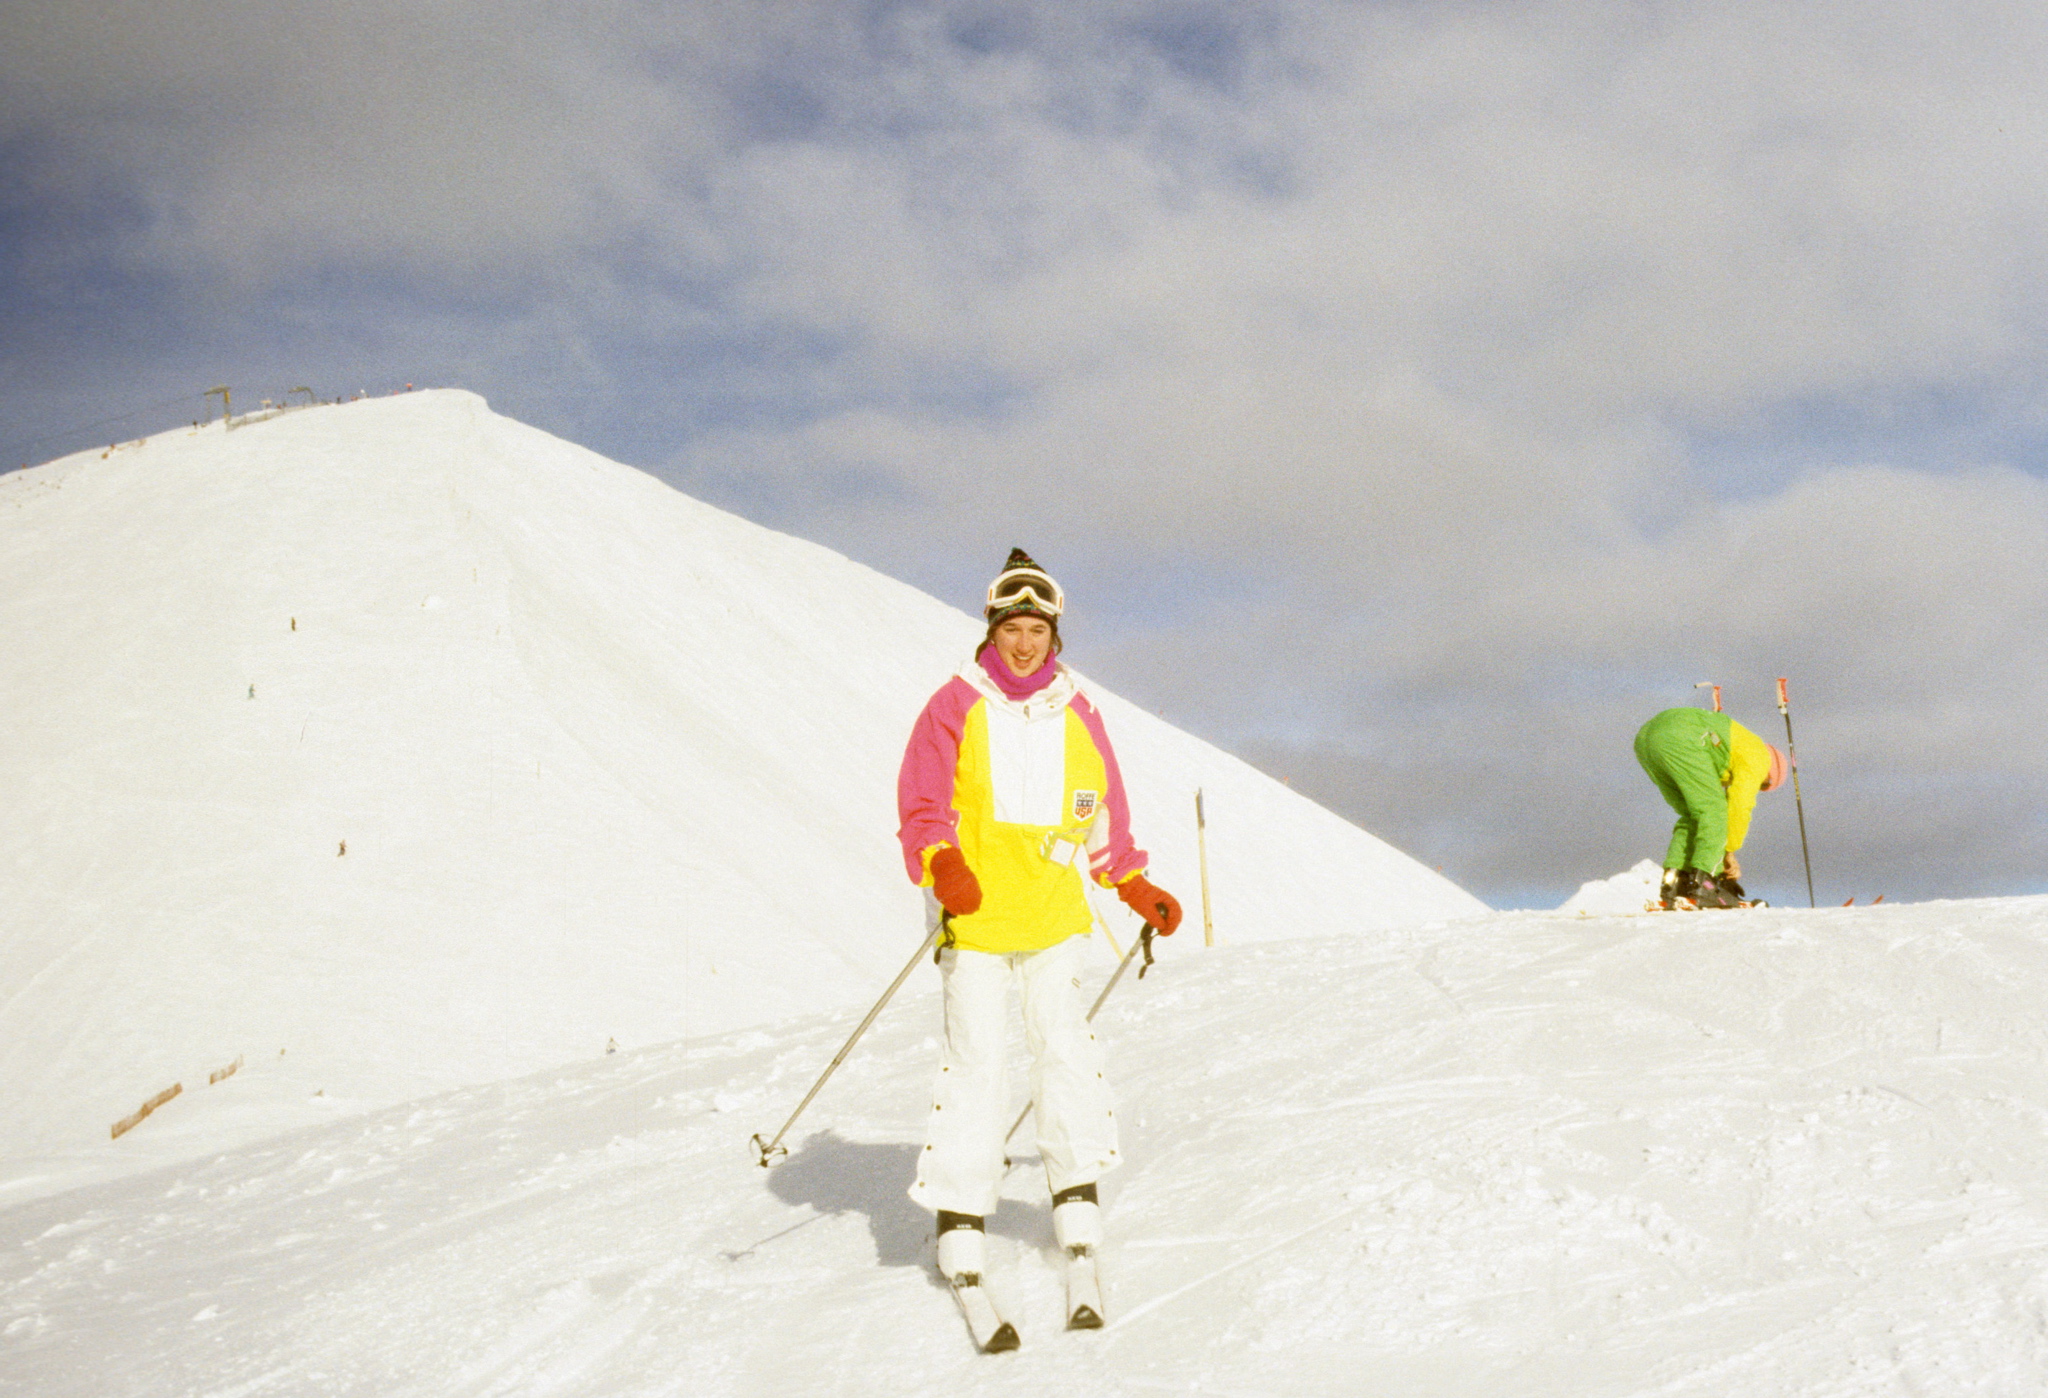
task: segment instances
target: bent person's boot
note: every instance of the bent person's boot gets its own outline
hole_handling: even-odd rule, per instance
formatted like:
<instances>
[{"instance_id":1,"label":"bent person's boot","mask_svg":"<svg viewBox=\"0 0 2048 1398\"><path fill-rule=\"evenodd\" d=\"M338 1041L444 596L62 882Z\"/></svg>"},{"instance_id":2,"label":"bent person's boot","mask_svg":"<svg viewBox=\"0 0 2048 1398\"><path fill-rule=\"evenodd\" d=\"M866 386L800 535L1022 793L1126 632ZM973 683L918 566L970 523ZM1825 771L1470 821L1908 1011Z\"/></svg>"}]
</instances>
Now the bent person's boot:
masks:
<instances>
[{"instance_id":1,"label":"bent person's boot","mask_svg":"<svg viewBox=\"0 0 2048 1398\"><path fill-rule=\"evenodd\" d=\"M1689 909L1697 906L1698 885L1702 876L1697 870L1688 867L1677 870L1670 886L1674 907Z\"/></svg>"},{"instance_id":2,"label":"bent person's boot","mask_svg":"<svg viewBox=\"0 0 2048 1398\"><path fill-rule=\"evenodd\" d=\"M1741 901L1708 875L1700 874L1696 880L1692 895L1693 902L1701 909L1724 909L1741 907Z\"/></svg>"}]
</instances>

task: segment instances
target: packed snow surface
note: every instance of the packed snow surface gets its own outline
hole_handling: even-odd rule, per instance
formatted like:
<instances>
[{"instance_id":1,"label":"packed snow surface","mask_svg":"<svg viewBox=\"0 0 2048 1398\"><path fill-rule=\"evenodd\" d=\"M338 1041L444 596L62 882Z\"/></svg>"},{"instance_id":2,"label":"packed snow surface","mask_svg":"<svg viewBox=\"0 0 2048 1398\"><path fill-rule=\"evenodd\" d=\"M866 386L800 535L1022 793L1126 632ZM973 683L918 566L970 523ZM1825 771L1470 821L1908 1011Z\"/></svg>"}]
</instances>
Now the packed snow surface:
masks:
<instances>
[{"instance_id":1,"label":"packed snow surface","mask_svg":"<svg viewBox=\"0 0 2048 1398\"><path fill-rule=\"evenodd\" d=\"M979 634L973 618L816 547L757 528L446 392L175 433L0 478L0 774L11 830L0 864L0 1391L56 1398L198 1395L1361 1394L1544 1398L2043 1393L2048 1374L2048 899L1643 915L1631 870L1553 914L1491 914L1434 873L1153 717L1101 695L1160 881L1200 905L1191 794L1204 789L1219 947L1203 948L1198 915L1102 1011L1128 1164L1105 1181L1107 1330L1066 1334L1036 1146L1021 1138L993 1228L994 1290L1025 1336L1017 1355L977 1356L930 1263L929 1219L906 1198L937 1054L937 980L926 959L791 1133L787 1160L759 1168L748 1137L776 1131L916 944L922 921L892 840L894 766L913 715ZM185 1090L116 1141L108 1127L175 1081ZM862 618L859 655L821 618ZM1090 974L1106 982L1114 957L1098 935Z\"/></svg>"},{"instance_id":2,"label":"packed snow surface","mask_svg":"<svg viewBox=\"0 0 2048 1398\"><path fill-rule=\"evenodd\" d=\"M2048 897L1871 908L1594 916L1527 914L1210 950L1177 936L1147 978L1125 977L1102 1012L1129 1162L1105 1182L1108 1329L1063 1333L1044 1179L1023 1139L992 1227L995 1291L1025 1338L1016 1355L978 1356L930 1264L929 1219L905 1197L936 1054L936 975L923 965L792 1133L793 1153L770 1171L755 1165L748 1135L777 1127L859 1019L855 1008L600 1058L574 1067L449 1093L0 1211L0 1389L54 1398L173 1394L482 1395L1040 1394L1493 1395L1539 1398L2034 1394L2048 1384Z\"/></svg>"},{"instance_id":3,"label":"packed snow surface","mask_svg":"<svg viewBox=\"0 0 2048 1398\"><path fill-rule=\"evenodd\" d=\"M0 477L0 778L10 836L0 850L0 1200L46 1191L424 1094L869 1000L923 934L923 915L894 841L896 765L916 713L980 638L976 619L840 556L704 506L646 475L497 415L471 393L443 391L313 408L163 435ZM1316 931L1352 934L1485 909L1442 877L1238 761L1097 690L1130 784L1137 838L1200 923L1194 792L1204 790L1215 928L1229 946ZM110 1127L175 1083L185 1092L117 1142ZM1086 601L1077 597L1069 641L1086 656ZM1104 920L1127 937L1130 917L1111 899ZM207 1081L239 1061L232 1093Z\"/></svg>"}]
</instances>

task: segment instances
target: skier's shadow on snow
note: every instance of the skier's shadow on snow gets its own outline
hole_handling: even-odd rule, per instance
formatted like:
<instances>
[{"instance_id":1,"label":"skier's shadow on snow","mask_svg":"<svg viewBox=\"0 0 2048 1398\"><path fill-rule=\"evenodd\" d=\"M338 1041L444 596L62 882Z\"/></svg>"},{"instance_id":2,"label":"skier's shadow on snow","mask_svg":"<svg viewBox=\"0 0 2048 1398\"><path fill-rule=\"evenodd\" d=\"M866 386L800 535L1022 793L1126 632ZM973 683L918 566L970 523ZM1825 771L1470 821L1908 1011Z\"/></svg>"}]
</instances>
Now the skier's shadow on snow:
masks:
<instances>
[{"instance_id":1,"label":"skier's shadow on snow","mask_svg":"<svg viewBox=\"0 0 2048 1398\"><path fill-rule=\"evenodd\" d=\"M768 1173L771 1192L787 1203L808 1205L822 1214L865 1213L881 1266L924 1265L931 1250L932 1217L910 1199L905 1191L915 1176L918 1145L850 1142L829 1130L810 1136L798 1150Z\"/></svg>"}]
</instances>

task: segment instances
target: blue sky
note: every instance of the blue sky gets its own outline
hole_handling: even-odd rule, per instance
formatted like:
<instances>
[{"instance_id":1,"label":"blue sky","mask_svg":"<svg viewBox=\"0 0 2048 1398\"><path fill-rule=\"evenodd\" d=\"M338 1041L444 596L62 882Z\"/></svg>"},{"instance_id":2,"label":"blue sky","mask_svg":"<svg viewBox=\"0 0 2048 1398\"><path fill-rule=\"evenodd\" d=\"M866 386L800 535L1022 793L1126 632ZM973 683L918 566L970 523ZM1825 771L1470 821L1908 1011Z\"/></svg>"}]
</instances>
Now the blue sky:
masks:
<instances>
[{"instance_id":1,"label":"blue sky","mask_svg":"<svg viewBox=\"0 0 2048 1398\"><path fill-rule=\"evenodd\" d=\"M1816 878L1824 896L1942 896L2048 888L2048 749L2031 719L2045 688L2048 390L2048 17L2030 4L1407 3L440 4L271 7L174 3L12 7L0 25L0 442L25 460L197 415L205 388L232 383L241 402L304 384L330 394L416 383L472 387L498 408L968 606L1011 544L1025 544L1068 585L1070 656L1083 670L1292 782L1499 903L1545 903L1662 848L1667 815L1629 755L1635 725L1717 679L1737 719L1782 738L1770 683L1791 675ZM1781 900L1805 894L1790 799L1761 805L1750 881ZM64 432L152 404L116 429Z\"/></svg>"}]
</instances>

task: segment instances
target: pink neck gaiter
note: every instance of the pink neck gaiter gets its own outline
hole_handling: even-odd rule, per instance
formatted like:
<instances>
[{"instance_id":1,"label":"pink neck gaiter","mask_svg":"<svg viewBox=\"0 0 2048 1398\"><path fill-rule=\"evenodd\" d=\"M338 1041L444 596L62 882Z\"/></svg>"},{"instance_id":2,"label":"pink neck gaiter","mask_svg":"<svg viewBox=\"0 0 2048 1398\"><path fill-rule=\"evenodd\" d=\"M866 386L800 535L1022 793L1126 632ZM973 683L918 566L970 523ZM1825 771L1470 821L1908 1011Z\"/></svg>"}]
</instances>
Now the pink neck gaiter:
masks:
<instances>
[{"instance_id":1,"label":"pink neck gaiter","mask_svg":"<svg viewBox=\"0 0 2048 1398\"><path fill-rule=\"evenodd\" d=\"M1049 685L1055 677L1059 667L1054 657L1048 656L1044 663L1029 676L1021 677L1014 674L1003 660L994 645L990 643L984 646L976 658L981 666L1008 698L1015 700L1023 700L1041 691Z\"/></svg>"}]
</instances>

